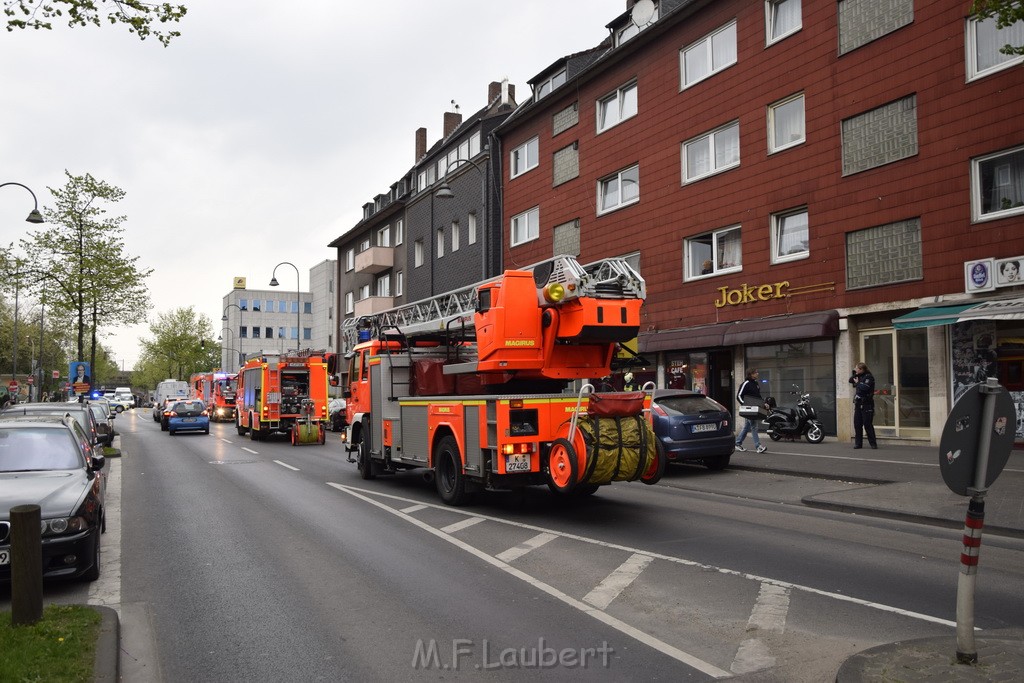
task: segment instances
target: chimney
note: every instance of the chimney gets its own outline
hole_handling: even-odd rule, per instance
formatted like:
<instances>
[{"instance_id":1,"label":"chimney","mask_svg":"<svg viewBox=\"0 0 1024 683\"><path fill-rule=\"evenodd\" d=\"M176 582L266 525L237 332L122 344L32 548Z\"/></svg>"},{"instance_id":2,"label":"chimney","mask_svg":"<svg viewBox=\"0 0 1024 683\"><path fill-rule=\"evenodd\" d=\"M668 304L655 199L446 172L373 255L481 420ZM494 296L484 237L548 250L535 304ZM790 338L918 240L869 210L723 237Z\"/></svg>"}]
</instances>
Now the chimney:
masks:
<instances>
[{"instance_id":1,"label":"chimney","mask_svg":"<svg viewBox=\"0 0 1024 683\"><path fill-rule=\"evenodd\" d=\"M415 131L415 157L414 164L420 160L425 156L427 149L427 130L424 126Z\"/></svg>"},{"instance_id":2,"label":"chimney","mask_svg":"<svg viewBox=\"0 0 1024 683\"><path fill-rule=\"evenodd\" d=\"M462 122L462 117L461 113L455 112L444 112L443 137L445 140Z\"/></svg>"},{"instance_id":3,"label":"chimney","mask_svg":"<svg viewBox=\"0 0 1024 683\"><path fill-rule=\"evenodd\" d=\"M488 87L487 104L489 105L495 101L501 93L502 86L502 82L491 82Z\"/></svg>"}]
</instances>

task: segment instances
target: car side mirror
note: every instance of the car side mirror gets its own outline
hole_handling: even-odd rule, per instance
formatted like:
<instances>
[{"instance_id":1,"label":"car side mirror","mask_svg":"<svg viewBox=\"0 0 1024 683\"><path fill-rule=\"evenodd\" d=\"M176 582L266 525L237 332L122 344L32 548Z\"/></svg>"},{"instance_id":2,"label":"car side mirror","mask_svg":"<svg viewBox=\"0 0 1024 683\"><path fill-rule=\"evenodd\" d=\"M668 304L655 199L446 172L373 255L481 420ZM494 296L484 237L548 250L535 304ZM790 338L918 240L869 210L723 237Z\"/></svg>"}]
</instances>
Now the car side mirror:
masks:
<instances>
[{"instance_id":1,"label":"car side mirror","mask_svg":"<svg viewBox=\"0 0 1024 683\"><path fill-rule=\"evenodd\" d=\"M105 462L105 457L102 455L93 455L91 459L90 470L95 472L100 470L104 468Z\"/></svg>"}]
</instances>

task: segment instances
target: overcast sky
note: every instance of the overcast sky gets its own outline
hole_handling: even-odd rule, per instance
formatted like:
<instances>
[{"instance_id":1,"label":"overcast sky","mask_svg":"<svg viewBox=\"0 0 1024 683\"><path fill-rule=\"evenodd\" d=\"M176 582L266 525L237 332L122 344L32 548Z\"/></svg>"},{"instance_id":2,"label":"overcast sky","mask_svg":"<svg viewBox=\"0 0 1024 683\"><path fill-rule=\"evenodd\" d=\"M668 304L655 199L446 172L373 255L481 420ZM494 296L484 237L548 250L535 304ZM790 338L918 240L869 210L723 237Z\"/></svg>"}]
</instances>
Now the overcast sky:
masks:
<instances>
[{"instance_id":1,"label":"overcast sky","mask_svg":"<svg viewBox=\"0 0 1024 683\"><path fill-rule=\"evenodd\" d=\"M625 0L520 0L508 3L478 0L401 0L357 3L350 0L181 0L189 7L178 37L165 49L153 38L142 41L118 26L0 33L0 182L18 181L33 189L42 207L54 205L48 188L63 188L66 169L75 175L91 174L126 191L126 199L110 208L113 215L124 215L126 253L140 257L140 267L152 267L150 322L158 313L189 305L212 319L215 337L221 331L222 300L236 275L247 277L249 289L266 288L276 263L288 260L300 268L302 290L308 290L308 268L337 254L326 245L360 220L362 205L390 187L414 162L414 130L426 126L429 146L439 139L443 114L454 99L466 117L485 105L488 83L509 78L521 102L528 94L527 80L562 56L595 46L608 34L605 25L625 10ZM18 187L0 189L0 243L6 245L26 235L31 197ZM138 356L138 337L149 335L148 320L117 330L106 341L119 364L130 370ZM285 265L277 274L283 289L295 290L294 271Z\"/></svg>"}]
</instances>

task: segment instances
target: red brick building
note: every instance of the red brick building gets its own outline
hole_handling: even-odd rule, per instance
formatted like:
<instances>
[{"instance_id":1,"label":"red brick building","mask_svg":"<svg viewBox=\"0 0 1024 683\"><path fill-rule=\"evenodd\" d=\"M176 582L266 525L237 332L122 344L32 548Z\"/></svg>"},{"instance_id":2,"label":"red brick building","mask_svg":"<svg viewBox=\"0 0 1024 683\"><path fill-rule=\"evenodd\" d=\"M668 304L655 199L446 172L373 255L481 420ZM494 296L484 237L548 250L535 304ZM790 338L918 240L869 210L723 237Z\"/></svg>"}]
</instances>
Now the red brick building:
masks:
<instances>
[{"instance_id":1,"label":"red brick building","mask_svg":"<svg viewBox=\"0 0 1024 683\"><path fill-rule=\"evenodd\" d=\"M746 366L761 369L762 393L786 401L792 384L809 391L831 433L849 438L852 392L846 380L855 361L865 360L878 380L875 424L881 438L938 441L948 410L963 388L984 375L998 375L1024 412L1024 319L1024 291L1007 274L1024 266L1024 71L1021 59L997 52L1004 42L1024 43L1024 25L1003 29L968 18L969 1L946 3L900 0L640 1L610 23L607 43L555 62L532 79L533 96L498 128L495 152L502 160L503 263L506 268L530 264L559 253L573 253L584 263L607 256L628 256L649 283L638 346L650 363L639 376L665 386L697 388L729 405ZM1004 306L967 308L992 299ZM1024 419L1018 419L1018 438L1024 438Z\"/></svg>"}]
</instances>

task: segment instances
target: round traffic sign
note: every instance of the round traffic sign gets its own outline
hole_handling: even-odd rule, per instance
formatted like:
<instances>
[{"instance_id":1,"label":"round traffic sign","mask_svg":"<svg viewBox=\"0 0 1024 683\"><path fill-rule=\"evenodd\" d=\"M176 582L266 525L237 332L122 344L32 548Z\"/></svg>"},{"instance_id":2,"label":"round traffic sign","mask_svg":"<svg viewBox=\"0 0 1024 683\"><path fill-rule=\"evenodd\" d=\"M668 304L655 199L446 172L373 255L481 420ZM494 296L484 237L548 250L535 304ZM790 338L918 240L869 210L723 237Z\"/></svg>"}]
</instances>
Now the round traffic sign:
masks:
<instances>
[{"instance_id":1,"label":"round traffic sign","mask_svg":"<svg viewBox=\"0 0 1024 683\"><path fill-rule=\"evenodd\" d=\"M27 384L31 385L34 384L34 378L32 377L28 377L26 381L27 383Z\"/></svg>"},{"instance_id":2,"label":"round traffic sign","mask_svg":"<svg viewBox=\"0 0 1024 683\"><path fill-rule=\"evenodd\" d=\"M1000 386L994 394L983 393L981 384L972 387L957 400L946 421L940 443L940 469L944 482L953 492L963 496L970 495L968 489L975 486L979 441L984 430L990 431L990 442L987 467L984 473L984 485L987 489L995 480L1006 465L1015 440L1016 418L1015 406L1006 389ZM988 396L994 396L995 409L992 424L982 424L984 399Z\"/></svg>"},{"instance_id":3,"label":"round traffic sign","mask_svg":"<svg viewBox=\"0 0 1024 683\"><path fill-rule=\"evenodd\" d=\"M8 384L7 387L9 391L13 392L17 391L19 387L19 383L15 380L11 379Z\"/></svg>"}]
</instances>

